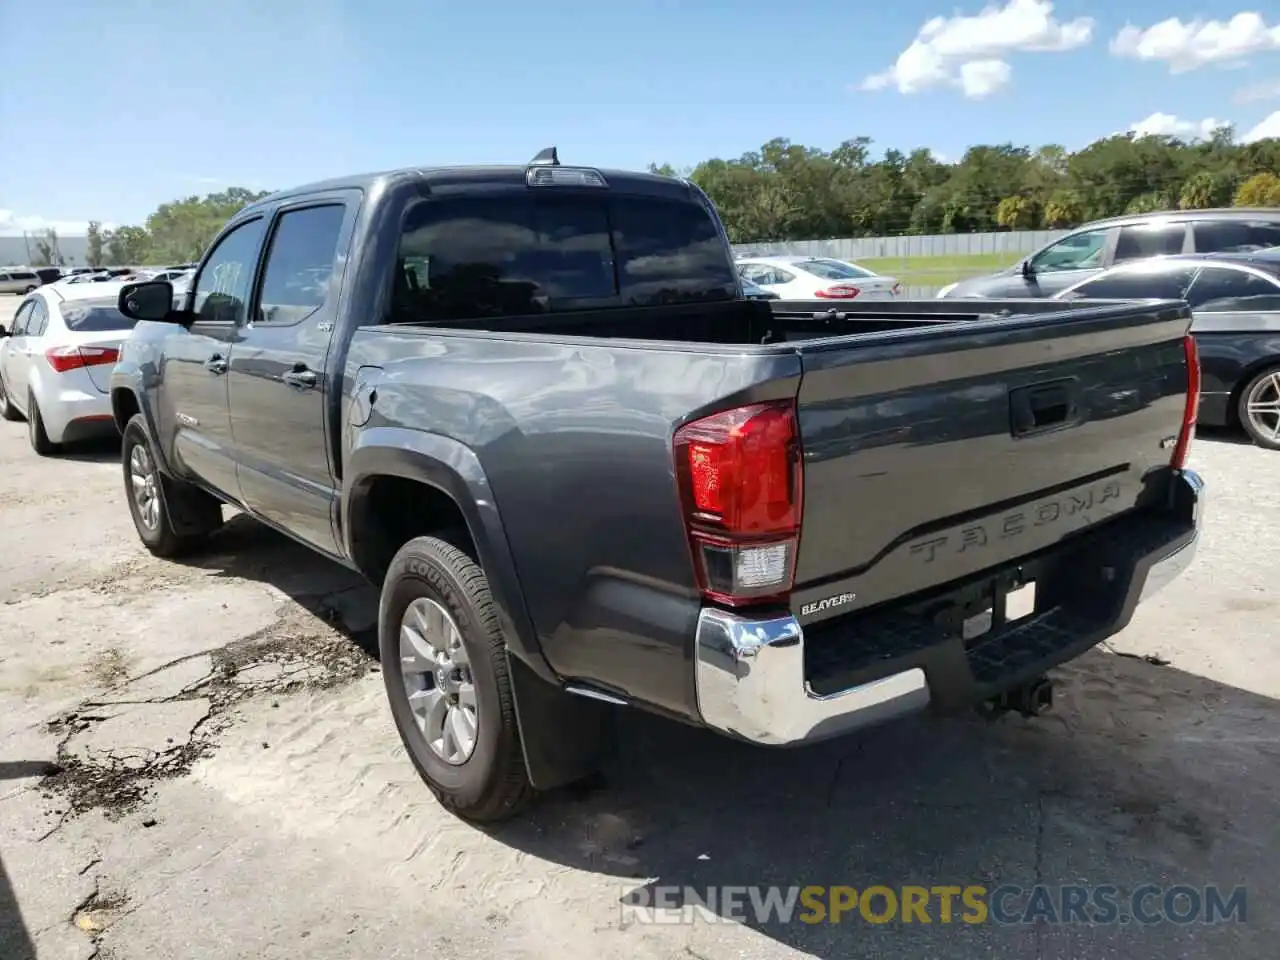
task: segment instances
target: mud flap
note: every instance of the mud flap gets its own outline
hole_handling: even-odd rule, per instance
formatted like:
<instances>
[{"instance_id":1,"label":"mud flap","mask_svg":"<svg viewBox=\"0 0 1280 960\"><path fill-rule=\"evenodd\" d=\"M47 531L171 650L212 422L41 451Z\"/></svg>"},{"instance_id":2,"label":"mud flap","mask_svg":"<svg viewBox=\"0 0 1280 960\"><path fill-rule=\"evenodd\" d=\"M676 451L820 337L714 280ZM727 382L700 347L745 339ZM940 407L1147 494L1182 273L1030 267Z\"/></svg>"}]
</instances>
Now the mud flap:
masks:
<instances>
[{"instance_id":1,"label":"mud flap","mask_svg":"<svg viewBox=\"0 0 1280 960\"><path fill-rule=\"evenodd\" d=\"M610 704L564 692L541 678L519 658L508 653L507 658L520 734L530 783L538 790L548 790L585 778L597 770L613 753L616 747L616 707Z\"/></svg>"}]
</instances>

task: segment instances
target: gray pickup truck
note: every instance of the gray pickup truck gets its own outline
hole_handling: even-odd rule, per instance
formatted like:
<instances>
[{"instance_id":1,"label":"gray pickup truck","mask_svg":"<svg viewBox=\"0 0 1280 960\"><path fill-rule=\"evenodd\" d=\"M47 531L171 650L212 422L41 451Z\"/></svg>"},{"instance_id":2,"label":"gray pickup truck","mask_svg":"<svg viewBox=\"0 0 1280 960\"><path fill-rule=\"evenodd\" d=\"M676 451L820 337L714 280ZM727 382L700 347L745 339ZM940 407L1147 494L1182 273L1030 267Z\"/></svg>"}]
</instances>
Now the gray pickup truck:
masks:
<instances>
[{"instance_id":1,"label":"gray pickup truck","mask_svg":"<svg viewBox=\"0 0 1280 960\"><path fill-rule=\"evenodd\" d=\"M615 746L618 705L638 707L764 745L802 744L924 708L946 711L988 704L1035 714L1050 700L1045 672L1125 627L1140 599L1186 568L1197 544L1203 482L1184 466L1195 423L1198 370L1187 305L1174 301L1113 304L971 301L846 305L744 299L725 232L708 198L687 180L563 165L547 150L528 165L416 169L336 180L278 193L239 212L221 231L177 305L167 281L132 283L120 293L120 310L139 321L111 378L129 506L141 541L160 557L191 549L220 524L226 502L380 585L379 640L392 717L419 773L446 806L473 821L507 817L534 793L590 774Z\"/></svg>"}]
</instances>

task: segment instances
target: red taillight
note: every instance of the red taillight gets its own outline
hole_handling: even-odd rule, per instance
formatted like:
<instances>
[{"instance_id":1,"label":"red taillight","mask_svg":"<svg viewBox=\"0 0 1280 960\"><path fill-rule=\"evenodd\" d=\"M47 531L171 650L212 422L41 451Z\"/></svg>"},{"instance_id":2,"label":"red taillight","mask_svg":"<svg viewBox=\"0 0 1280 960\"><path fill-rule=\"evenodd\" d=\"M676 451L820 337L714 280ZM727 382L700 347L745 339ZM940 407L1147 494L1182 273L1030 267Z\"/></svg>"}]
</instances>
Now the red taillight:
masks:
<instances>
[{"instance_id":1,"label":"red taillight","mask_svg":"<svg viewBox=\"0 0 1280 960\"><path fill-rule=\"evenodd\" d=\"M118 359L118 350L114 348L82 346L83 347L65 346L52 348L46 352L45 357L56 372L61 373L75 369L104 364L115 364Z\"/></svg>"},{"instance_id":2,"label":"red taillight","mask_svg":"<svg viewBox=\"0 0 1280 960\"><path fill-rule=\"evenodd\" d=\"M733 606L785 598L791 592L800 529L803 471L794 401L777 401L738 407L689 423L674 433L676 470L699 587L708 599Z\"/></svg>"},{"instance_id":3,"label":"red taillight","mask_svg":"<svg viewBox=\"0 0 1280 960\"><path fill-rule=\"evenodd\" d=\"M1187 371L1187 380L1186 399L1181 429L1170 465L1175 469L1182 469L1186 464L1197 421L1201 379L1197 344L1193 336L1189 335L1184 338L1184 348Z\"/></svg>"},{"instance_id":4,"label":"red taillight","mask_svg":"<svg viewBox=\"0 0 1280 960\"><path fill-rule=\"evenodd\" d=\"M857 297L861 293L860 288L852 285L844 284L838 284L827 288L815 291L815 297L823 299L852 299Z\"/></svg>"}]
</instances>

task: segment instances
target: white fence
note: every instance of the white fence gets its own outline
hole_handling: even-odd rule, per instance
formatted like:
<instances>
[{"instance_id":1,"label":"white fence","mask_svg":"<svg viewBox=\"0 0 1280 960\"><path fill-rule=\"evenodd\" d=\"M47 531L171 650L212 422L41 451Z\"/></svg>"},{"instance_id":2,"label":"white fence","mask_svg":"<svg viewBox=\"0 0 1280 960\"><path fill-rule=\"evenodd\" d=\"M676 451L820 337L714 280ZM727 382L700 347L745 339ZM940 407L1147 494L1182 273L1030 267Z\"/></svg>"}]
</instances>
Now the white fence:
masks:
<instances>
[{"instance_id":1,"label":"white fence","mask_svg":"<svg viewBox=\"0 0 1280 960\"><path fill-rule=\"evenodd\" d=\"M733 248L740 255L786 255L823 256L849 260L888 258L902 259L920 257L967 256L1001 254L1018 255L1031 252L1065 234L1065 230L1039 230L943 235L828 239L739 244Z\"/></svg>"}]
</instances>

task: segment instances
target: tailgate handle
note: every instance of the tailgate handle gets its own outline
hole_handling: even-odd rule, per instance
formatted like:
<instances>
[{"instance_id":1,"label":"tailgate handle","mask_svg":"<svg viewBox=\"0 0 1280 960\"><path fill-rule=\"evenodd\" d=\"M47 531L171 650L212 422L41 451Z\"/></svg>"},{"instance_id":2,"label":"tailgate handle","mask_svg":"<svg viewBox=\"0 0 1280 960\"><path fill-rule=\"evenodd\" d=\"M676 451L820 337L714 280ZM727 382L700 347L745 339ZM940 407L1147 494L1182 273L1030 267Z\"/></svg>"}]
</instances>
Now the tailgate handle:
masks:
<instances>
[{"instance_id":1,"label":"tailgate handle","mask_svg":"<svg viewBox=\"0 0 1280 960\"><path fill-rule=\"evenodd\" d=\"M1034 385L1010 392L1012 436L1023 436L1053 429L1075 420L1077 413L1076 387L1072 380L1053 383Z\"/></svg>"}]
</instances>

